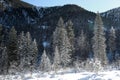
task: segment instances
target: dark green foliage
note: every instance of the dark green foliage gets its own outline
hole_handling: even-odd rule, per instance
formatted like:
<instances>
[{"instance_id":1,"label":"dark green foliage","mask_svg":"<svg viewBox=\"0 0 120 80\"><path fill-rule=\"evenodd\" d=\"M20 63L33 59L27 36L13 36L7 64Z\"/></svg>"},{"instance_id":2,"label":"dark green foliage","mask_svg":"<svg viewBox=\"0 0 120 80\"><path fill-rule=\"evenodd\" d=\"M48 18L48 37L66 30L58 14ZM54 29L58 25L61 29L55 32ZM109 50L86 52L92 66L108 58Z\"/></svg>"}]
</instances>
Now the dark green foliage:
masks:
<instances>
[{"instance_id":1,"label":"dark green foliage","mask_svg":"<svg viewBox=\"0 0 120 80\"><path fill-rule=\"evenodd\" d=\"M87 39L87 36L82 30L80 35L76 40L76 44L75 45L76 51L75 55L76 53L78 57L80 57L81 60L86 60L88 57L90 51L90 47L89 43Z\"/></svg>"},{"instance_id":2,"label":"dark green foliage","mask_svg":"<svg viewBox=\"0 0 120 80\"><path fill-rule=\"evenodd\" d=\"M60 18L58 22L57 26L53 34L53 41L54 49L57 45L60 52L61 60L61 65L64 67L70 66L68 65L71 63L72 57L71 59L72 51L72 47L69 41L69 40L66 29L65 28L64 22L62 18Z\"/></svg>"},{"instance_id":3,"label":"dark green foliage","mask_svg":"<svg viewBox=\"0 0 120 80\"><path fill-rule=\"evenodd\" d=\"M94 60L97 60L97 58L100 62L101 60L101 63L103 66L107 64L108 62L106 54L106 43L105 45L106 38L105 37L103 23L101 17L99 13L98 12L95 20L94 29L93 44L92 42L93 46L92 49L93 47L94 56Z\"/></svg>"},{"instance_id":4,"label":"dark green foliage","mask_svg":"<svg viewBox=\"0 0 120 80\"><path fill-rule=\"evenodd\" d=\"M112 26L110 30L109 29L108 40L108 44L107 42L108 46L108 50L110 50L108 52L110 53L107 53L113 55L111 56L112 60L115 60L115 56L116 48L116 33L114 28Z\"/></svg>"},{"instance_id":5,"label":"dark green foliage","mask_svg":"<svg viewBox=\"0 0 120 80\"><path fill-rule=\"evenodd\" d=\"M7 74L8 70L8 58L7 51L6 47L1 46L0 49L0 74Z\"/></svg>"},{"instance_id":6,"label":"dark green foliage","mask_svg":"<svg viewBox=\"0 0 120 80\"><path fill-rule=\"evenodd\" d=\"M73 24L71 20L69 20L66 24L67 35L69 39L70 43L72 46L72 50L74 53L74 49L75 37L73 26Z\"/></svg>"},{"instance_id":7,"label":"dark green foliage","mask_svg":"<svg viewBox=\"0 0 120 80\"><path fill-rule=\"evenodd\" d=\"M33 69L35 69L36 63L38 52L37 44L35 38L33 42L31 36L29 32L26 33L26 35L24 35L24 32L22 32L19 37L18 45L18 49L19 61L19 67L21 71Z\"/></svg>"},{"instance_id":8,"label":"dark green foliage","mask_svg":"<svg viewBox=\"0 0 120 80\"><path fill-rule=\"evenodd\" d=\"M3 30L1 23L0 26L0 45L3 40L3 32L2 34Z\"/></svg>"},{"instance_id":9,"label":"dark green foliage","mask_svg":"<svg viewBox=\"0 0 120 80\"><path fill-rule=\"evenodd\" d=\"M17 33L14 27L12 27L9 33L9 41L7 45L7 49L8 55L9 64L11 63L9 62L16 61L17 61L17 53L18 49L17 42Z\"/></svg>"}]
</instances>

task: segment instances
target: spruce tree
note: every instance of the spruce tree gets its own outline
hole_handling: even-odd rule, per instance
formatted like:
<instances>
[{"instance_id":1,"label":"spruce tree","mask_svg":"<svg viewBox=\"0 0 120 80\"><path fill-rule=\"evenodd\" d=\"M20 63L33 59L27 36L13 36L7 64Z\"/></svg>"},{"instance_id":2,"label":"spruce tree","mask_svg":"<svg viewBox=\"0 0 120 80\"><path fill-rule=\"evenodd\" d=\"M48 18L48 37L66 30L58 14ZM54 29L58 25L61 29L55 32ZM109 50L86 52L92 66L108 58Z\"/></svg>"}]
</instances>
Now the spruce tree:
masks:
<instances>
[{"instance_id":1,"label":"spruce tree","mask_svg":"<svg viewBox=\"0 0 120 80\"><path fill-rule=\"evenodd\" d=\"M2 25L0 23L0 45L3 39L2 31L3 29L2 30Z\"/></svg>"},{"instance_id":2,"label":"spruce tree","mask_svg":"<svg viewBox=\"0 0 120 80\"><path fill-rule=\"evenodd\" d=\"M17 32L14 27L12 27L9 33L9 41L7 47L7 52L8 50L7 54L8 52L8 59L10 65L10 62L15 61L17 61L18 58L17 53L18 48L17 43Z\"/></svg>"},{"instance_id":3,"label":"spruce tree","mask_svg":"<svg viewBox=\"0 0 120 80\"><path fill-rule=\"evenodd\" d=\"M60 36L61 32L61 28L64 27L65 27L64 24L64 22L62 18L60 18L58 22L57 26L54 32L53 33L53 47L58 46L59 49L59 47L61 43L60 44L62 37Z\"/></svg>"},{"instance_id":4,"label":"spruce tree","mask_svg":"<svg viewBox=\"0 0 120 80\"><path fill-rule=\"evenodd\" d=\"M42 71L46 71L44 72L50 71L51 67L50 59L49 58L47 55L45 49L41 57L40 70Z\"/></svg>"},{"instance_id":5,"label":"spruce tree","mask_svg":"<svg viewBox=\"0 0 120 80\"><path fill-rule=\"evenodd\" d=\"M105 42L106 40L104 34L105 36L104 32L103 23L101 17L99 13L97 13L97 14L94 25L94 31L93 44L93 49L95 61L97 59L101 61L101 63L103 66L107 64L108 60L107 62L106 51L106 46Z\"/></svg>"},{"instance_id":6,"label":"spruce tree","mask_svg":"<svg viewBox=\"0 0 120 80\"><path fill-rule=\"evenodd\" d=\"M25 50L24 59L24 68L29 70L29 68L30 70L32 65L33 67L33 65L32 61L34 56L33 55L32 44L32 40L31 36L29 32L27 32L25 36L24 49L25 49L24 52Z\"/></svg>"},{"instance_id":7,"label":"spruce tree","mask_svg":"<svg viewBox=\"0 0 120 80\"><path fill-rule=\"evenodd\" d=\"M67 35L69 39L70 43L72 47L72 51L74 51L74 40L75 36L73 28L73 24L71 20L69 20L66 25Z\"/></svg>"},{"instance_id":8,"label":"spruce tree","mask_svg":"<svg viewBox=\"0 0 120 80\"><path fill-rule=\"evenodd\" d=\"M55 47L54 56L53 68L56 72L56 70L61 68L61 61L60 57L61 59L59 51L57 46Z\"/></svg>"},{"instance_id":9,"label":"spruce tree","mask_svg":"<svg viewBox=\"0 0 120 80\"><path fill-rule=\"evenodd\" d=\"M38 52L37 44L35 38L33 42L31 36L29 32L25 33L27 34L25 36L23 31L20 36L19 42L18 46L19 46L18 50L19 58L20 62L19 67L22 71L27 70L31 70L35 69L36 60Z\"/></svg>"},{"instance_id":10,"label":"spruce tree","mask_svg":"<svg viewBox=\"0 0 120 80\"><path fill-rule=\"evenodd\" d=\"M8 70L8 58L7 51L6 47L0 47L0 54L1 52L0 57L0 74L7 74Z\"/></svg>"},{"instance_id":11,"label":"spruce tree","mask_svg":"<svg viewBox=\"0 0 120 80\"><path fill-rule=\"evenodd\" d=\"M31 62L32 65L31 65L33 69L35 69L37 58L38 53L38 49L36 39L34 39L31 46L32 48L30 49L32 49Z\"/></svg>"},{"instance_id":12,"label":"spruce tree","mask_svg":"<svg viewBox=\"0 0 120 80\"><path fill-rule=\"evenodd\" d=\"M77 47L80 54L80 58L84 59L83 60L87 58L88 57L89 49L89 42L88 44L87 38L84 32L82 31L84 30L82 30L80 35L77 40Z\"/></svg>"},{"instance_id":13,"label":"spruce tree","mask_svg":"<svg viewBox=\"0 0 120 80\"><path fill-rule=\"evenodd\" d=\"M60 52L61 60L61 65L64 67L70 66L69 65L71 61L71 57L72 53L71 47L72 47L69 41L69 39L67 35L67 32L65 28L63 19L61 17L58 22L57 26L54 33L53 34L53 45L58 46L59 52Z\"/></svg>"},{"instance_id":14,"label":"spruce tree","mask_svg":"<svg viewBox=\"0 0 120 80\"><path fill-rule=\"evenodd\" d=\"M113 59L114 60L115 60L115 56L116 44L116 35L115 30L112 26L109 32L108 47L110 53L111 51Z\"/></svg>"},{"instance_id":15,"label":"spruce tree","mask_svg":"<svg viewBox=\"0 0 120 80\"><path fill-rule=\"evenodd\" d=\"M18 45L18 49L19 61L19 65L20 71L23 71L25 67L24 68L25 63L26 59L25 61L26 57L26 43L25 38L26 40L24 32L21 32L20 37L19 35Z\"/></svg>"}]
</instances>

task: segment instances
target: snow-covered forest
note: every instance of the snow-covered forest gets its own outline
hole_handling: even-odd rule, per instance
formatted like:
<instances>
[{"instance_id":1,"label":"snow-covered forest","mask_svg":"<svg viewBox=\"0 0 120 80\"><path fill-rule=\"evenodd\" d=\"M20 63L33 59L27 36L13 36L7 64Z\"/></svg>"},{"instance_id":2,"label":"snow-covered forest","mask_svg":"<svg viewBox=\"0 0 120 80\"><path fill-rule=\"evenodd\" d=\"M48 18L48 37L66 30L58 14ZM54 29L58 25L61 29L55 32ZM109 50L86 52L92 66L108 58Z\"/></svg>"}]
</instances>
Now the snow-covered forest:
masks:
<instances>
[{"instance_id":1,"label":"snow-covered forest","mask_svg":"<svg viewBox=\"0 0 120 80\"><path fill-rule=\"evenodd\" d=\"M120 80L120 23L120 7L112 9L102 13L95 13L87 10L77 5L72 4L68 4L63 6L45 7L40 7L27 3L22 0L0 0L0 80Z\"/></svg>"},{"instance_id":2,"label":"snow-covered forest","mask_svg":"<svg viewBox=\"0 0 120 80\"><path fill-rule=\"evenodd\" d=\"M120 78L120 71L119 73L120 67L120 55L116 50L116 31L112 26L109 31L109 35L110 36L106 37L105 30L102 19L99 13L95 14L97 15L94 22L93 35L91 42L89 42L88 37L87 37L85 32L82 30L80 35L76 40L73 27L74 26L71 20L70 20L66 23L64 23L64 21L61 16L54 32L53 31L52 41L53 51L52 55L48 54L48 49L47 51L46 46L44 46L44 50L41 56L39 55L38 44L35 39L32 38L30 32L22 32L18 35L17 32L13 26L9 31L4 30L4 29L1 24L0 27L0 76L1 80L14 80L18 79L23 80L52 80L69 80L70 75L71 76L75 76L76 77L71 77L71 80L101 80L105 79L106 80L110 80L114 79L115 80L119 80ZM115 76L110 78L109 79L109 75ZM107 38L107 43L106 41ZM92 43L91 45L89 44Z\"/></svg>"}]
</instances>

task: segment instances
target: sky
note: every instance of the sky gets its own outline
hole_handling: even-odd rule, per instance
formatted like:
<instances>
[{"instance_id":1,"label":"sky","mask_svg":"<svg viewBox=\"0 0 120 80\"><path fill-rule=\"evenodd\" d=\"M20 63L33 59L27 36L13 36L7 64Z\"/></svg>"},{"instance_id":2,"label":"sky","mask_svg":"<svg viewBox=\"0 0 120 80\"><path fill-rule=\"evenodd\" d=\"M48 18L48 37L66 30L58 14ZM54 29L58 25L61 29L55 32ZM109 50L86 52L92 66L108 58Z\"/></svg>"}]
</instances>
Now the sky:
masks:
<instances>
[{"instance_id":1,"label":"sky","mask_svg":"<svg viewBox=\"0 0 120 80\"><path fill-rule=\"evenodd\" d=\"M47 7L56 6L62 6L66 4L75 4L80 6L83 7L83 8L93 12L98 12L96 11L103 12L104 12L111 9L115 8L120 7L120 0L22 0L24 1L37 6Z\"/></svg>"}]
</instances>

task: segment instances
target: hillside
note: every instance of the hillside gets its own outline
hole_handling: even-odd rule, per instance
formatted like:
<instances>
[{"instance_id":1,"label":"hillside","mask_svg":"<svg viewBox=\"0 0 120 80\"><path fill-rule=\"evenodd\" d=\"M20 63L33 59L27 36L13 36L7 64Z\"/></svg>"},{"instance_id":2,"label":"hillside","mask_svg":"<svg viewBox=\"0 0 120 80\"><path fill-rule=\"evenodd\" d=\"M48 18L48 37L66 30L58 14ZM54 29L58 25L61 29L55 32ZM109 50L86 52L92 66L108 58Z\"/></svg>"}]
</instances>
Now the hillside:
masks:
<instances>
[{"instance_id":1,"label":"hillside","mask_svg":"<svg viewBox=\"0 0 120 80\"><path fill-rule=\"evenodd\" d=\"M92 35L92 31L94 23L94 21L96 14L93 12L91 12L79 6L72 4L68 4L63 6L45 7L37 7L30 4L24 2L20 0L2 0L0 3L2 3L5 5L0 6L1 9L5 8L5 9L0 11L0 24L1 24L6 28L10 29L10 27L15 26L15 27L18 32L18 34L22 31L26 32L28 31L31 33L32 37L37 39L38 44L40 51L40 53L43 49L44 44L48 45L48 51L49 49L51 50L52 35L54 30L55 30L57 23L60 17L62 17L65 23L69 20L70 20L73 22L73 26L75 34L76 37L80 35L82 29L86 34L87 32L88 37L91 37ZM116 23L119 23L119 20L115 21L114 22L112 18L112 17L114 18L116 16L112 16L109 20L110 17L103 16L108 13L106 12L101 14L102 16L105 28L109 28L112 26L118 27L120 25L116 24L113 25L113 22ZM109 16L111 13L108 15Z\"/></svg>"},{"instance_id":2,"label":"hillside","mask_svg":"<svg viewBox=\"0 0 120 80\"><path fill-rule=\"evenodd\" d=\"M116 8L115 8L107 11L103 13L101 13L101 15L111 21L108 23L112 26L117 27L115 28L119 28L120 18L120 7Z\"/></svg>"},{"instance_id":3,"label":"hillside","mask_svg":"<svg viewBox=\"0 0 120 80\"><path fill-rule=\"evenodd\" d=\"M38 79L43 80L70 80L68 79L75 80L115 80L120 78L120 35L120 30L119 26L120 20L120 8L112 9L103 13L96 13L89 11L85 9L80 6L73 4L67 4L62 6L44 7L38 7L27 3L20 0L1 0L0 3L0 79L11 80L34 80Z\"/></svg>"}]
</instances>

